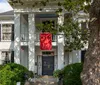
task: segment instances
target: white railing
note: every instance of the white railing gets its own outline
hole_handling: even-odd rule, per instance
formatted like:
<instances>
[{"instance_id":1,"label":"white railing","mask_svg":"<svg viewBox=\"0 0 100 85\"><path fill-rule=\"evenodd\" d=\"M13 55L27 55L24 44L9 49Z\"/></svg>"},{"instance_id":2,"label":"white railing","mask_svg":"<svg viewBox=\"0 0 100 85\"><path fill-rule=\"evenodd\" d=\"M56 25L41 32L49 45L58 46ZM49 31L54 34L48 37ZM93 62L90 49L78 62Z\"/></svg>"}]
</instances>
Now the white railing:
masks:
<instances>
[{"instance_id":1,"label":"white railing","mask_svg":"<svg viewBox=\"0 0 100 85\"><path fill-rule=\"evenodd\" d=\"M23 42L28 42L29 41L29 37L28 33L21 33L20 40Z\"/></svg>"},{"instance_id":2,"label":"white railing","mask_svg":"<svg viewBox=\"0 0 100 85\"><path fill-rule=\"evenodd\" d=\"M28 42L29 41L29 37L28 33L24 33L20 35L22 36L20 38L21 42ZM36 33L34 34L35 40L35 42L39 42L40 40L40 33ZM52 42L56 42L57 40L57 35L54 35L53 33L52 38Z\"/></svg>"},{"instance_id":3,"label":"white railing","mask_svg":"<svg viewBox=\"0 0 100 85\"><path fill-rule=\"evenodd\" d=\"M39 42L40 40L40 33L35 33L36 38L35 42ZM52 38L52 42L56 42L57 40L57 35L54 35L53 33Z\"/></svg>"}]
</instances>

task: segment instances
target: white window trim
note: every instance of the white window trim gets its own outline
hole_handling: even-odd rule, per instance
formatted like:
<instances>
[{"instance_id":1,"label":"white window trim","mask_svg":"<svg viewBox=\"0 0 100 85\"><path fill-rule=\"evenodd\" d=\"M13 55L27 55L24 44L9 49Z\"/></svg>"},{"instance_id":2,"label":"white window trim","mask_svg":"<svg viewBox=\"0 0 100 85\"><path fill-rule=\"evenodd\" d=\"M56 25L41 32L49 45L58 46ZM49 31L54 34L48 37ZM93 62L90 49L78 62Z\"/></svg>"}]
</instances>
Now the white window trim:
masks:
<instances>
[{"instance_id":1,"label":"white window trim","mask_svg":"<svg viewBox=\"0 0 100 85\"><path fill-rule=\"evenodd\" d=\"M14 24L12 23L1 23L1 42L11 42L11 40L3 40L2 37L3 36L2 31L3 28L2 27L3 24Z\"/></svg>"}]
</instances>

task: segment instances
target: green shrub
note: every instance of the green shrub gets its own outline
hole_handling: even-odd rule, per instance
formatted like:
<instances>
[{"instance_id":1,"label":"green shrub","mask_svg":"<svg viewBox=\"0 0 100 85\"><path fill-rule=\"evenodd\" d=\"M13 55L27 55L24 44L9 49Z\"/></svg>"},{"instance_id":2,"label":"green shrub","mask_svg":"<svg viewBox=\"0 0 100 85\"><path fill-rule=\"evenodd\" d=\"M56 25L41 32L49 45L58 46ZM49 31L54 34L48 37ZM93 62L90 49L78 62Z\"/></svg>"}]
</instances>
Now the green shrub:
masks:
<instances>
[{"instance_id":1,"label":"green shrub","mask_svg":"<svg viewBox=\"0 0 100 85\"><path fill-rule=\"evenodd\" d=\"M0 71L3 67L3 65L0 65Z\"/></svg>"},{"instance_id":2,"label":"green shrub","mask_svg":"<svg viewBox=\"0 0 100 85\"><path fill-rule=\"evenodd\" d=\"M29 71L28 70L28 69L23 66L22 66L18 64L10 63L11 64L7 64L4 66L3 67L0 71L0 85L16 85L16 82L20 82L18 81L23 82L25 81L25 79L24 74ZM22 83L22 85L23 85L23 84Z\"/></svg>"},{"instance_id":3,"label":"green shrub","mask_svg":"<svg viewBox=\"0 0 100 85\"><path fill-rule=\"evenodd\" d=\"M28 76L29 78L33 78L34 77L34 73L32 71L28 71Z\"/></svg>"},{"instance_id":4,"label":"green shrub","mask_svg":"<svg viewBox=\"0 0 100 85\"><path fill-rule=\"evenodd\" d=\"M55 70L53 73L54 78L55 77L59 77L62 71L58 69L59 70Z\"/></svg>"},{"instance_id":5,"label":"green shrub","mask_svg":"<svg viewBox=\"0 0 100 85\"><path fill-rule=\"evenodd\" d=\"M80 78L80 74L82 71L83 65L80 63L74 63L76 64L71 64L65 67L64 66L63 73L64 71L63 77L64 85L82 85L81 79Z\"/></svg>"}]
</instances>

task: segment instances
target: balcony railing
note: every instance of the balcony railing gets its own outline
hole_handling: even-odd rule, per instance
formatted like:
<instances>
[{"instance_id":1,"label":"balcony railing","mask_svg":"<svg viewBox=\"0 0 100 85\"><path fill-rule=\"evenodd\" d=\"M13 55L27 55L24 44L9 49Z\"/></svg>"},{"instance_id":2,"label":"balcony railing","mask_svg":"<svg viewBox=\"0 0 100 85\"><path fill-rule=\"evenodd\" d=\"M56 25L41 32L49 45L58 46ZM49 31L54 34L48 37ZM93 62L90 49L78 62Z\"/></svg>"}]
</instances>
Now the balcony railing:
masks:
<instances>
[{"instance_id":1,"label":"balcony railing","mask_svg":"<svg viewBox=\"0 0 100 85\"><path fill-rule=\"evenodd\" d=\"M35 42L39 42L40 40L40 33L35 33L36 38ZM52 42L56 42L57 40L57 35L52 35Z\"/></svg>"},{"instance_id":2,"label":"balcony railing","mask_svg":"<svg viewBox=\"0 0 100 85\"><path fill-rule=\"evenodd\" d=\"M22 42L28 42L29 41L29 37L28 33L22 33L20 39Z\"/></svg>"},{"instance_id":3,"label":"balcony railing","mask_svg":"<svg viewBox=\"0 0 100 85\"><path fill-rule=\"evenodd\" d=\"M29 41L29 37L28 33L25 33L21 34L21 38L20 36L21 42L28 42ZM40 33L35 33L34 38L35 36L35 42L39 42L40 40ZM56 42L57 40L57 35L52 35L52 42Z\"/></svg>"}]
</instances>

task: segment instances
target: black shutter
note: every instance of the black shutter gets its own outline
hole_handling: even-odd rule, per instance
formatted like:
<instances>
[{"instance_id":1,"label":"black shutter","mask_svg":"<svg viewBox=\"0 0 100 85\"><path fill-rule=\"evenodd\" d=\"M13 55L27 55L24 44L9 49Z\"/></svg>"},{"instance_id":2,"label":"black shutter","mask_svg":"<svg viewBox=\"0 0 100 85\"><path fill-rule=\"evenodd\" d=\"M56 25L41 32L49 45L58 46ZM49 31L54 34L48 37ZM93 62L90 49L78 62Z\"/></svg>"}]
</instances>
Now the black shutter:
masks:
<instances>
[{"instance_id":1,"label":"black shutter","mask_svg":"<svg viewBox=\"0 0 100 85\"><path fill-rule=\"evenodd\" d=\"M12 31L11 40L14 41L14 24L12 24Z\"/></svg>"},{"instance_id":2,"label":"black shutter","mask_svg":"<svg viewBox=\"0 0 100 85\"><path fill-rule=\"evenodd\" d=\"M14 51L11 51L11 63L14 63Z\"/></svg>"},{"instance_id":3,"label":"black shutter","mask_svg":"<svg viewBox=\"0 0 100 85\"><path fill-rule=\"evenodd\" d=\"M85 62L84 61L86 50L82 50L84 51L81 51L81 62Z\"/></svg>"},{"instance_id":4,"label":"black shutter","mask_svg":"<svg viewBox=\"0 0 100 85\"><path fill-rule=\"evenodd\" d=\"M1 23L0 25L0 42L1 40Z\"/></svg>"}]
</instances>

